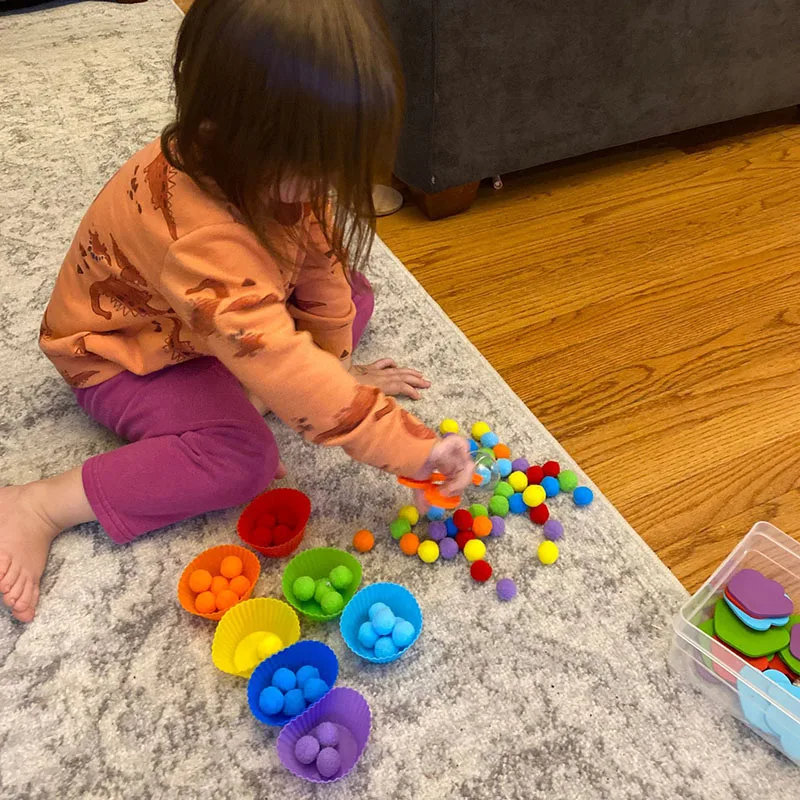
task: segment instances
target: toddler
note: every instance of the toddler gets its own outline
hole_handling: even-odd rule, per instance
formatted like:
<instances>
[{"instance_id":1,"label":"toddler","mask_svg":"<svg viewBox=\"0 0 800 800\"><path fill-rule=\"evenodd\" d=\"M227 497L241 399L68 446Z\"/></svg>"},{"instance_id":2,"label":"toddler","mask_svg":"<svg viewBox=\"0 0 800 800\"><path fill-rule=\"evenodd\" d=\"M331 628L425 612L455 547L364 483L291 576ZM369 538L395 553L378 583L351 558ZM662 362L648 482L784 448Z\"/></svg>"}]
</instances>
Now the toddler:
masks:
<instances>
[{"instance_id":1,"label":"toddler","mask_svg":"<svg viewBox=\"0 0 800 800\"><path fill-rule=\"evenodd\" d=\"M419 373L384 359L365 367L351 365L351 354L371 314L373 298L368 281L357 271L368 252L375 225L371 194L375 166L390 155L398 127L401 89L394 53L372 0L196 0L180 26L175 59L176 114L159 139L141 149L113 176L86 212L61 268L41 326L40 347L73 389L79 405L94 419L130 443L59 475L27 485L0 488L0 594L17 619L26 623L34 617L50 545L59 531L96 519L115 542L126 543L147 532L207 512L246 503L283 474L275 441L261 414L267 408L312 443L341 447L353 458L391 473L422 476L436 470L446 475L445 493L458 494L468 485L473 467L465 440L454 436L442 440L387 395L417 397L429 384Z\"/></svg>"}]
</instances>

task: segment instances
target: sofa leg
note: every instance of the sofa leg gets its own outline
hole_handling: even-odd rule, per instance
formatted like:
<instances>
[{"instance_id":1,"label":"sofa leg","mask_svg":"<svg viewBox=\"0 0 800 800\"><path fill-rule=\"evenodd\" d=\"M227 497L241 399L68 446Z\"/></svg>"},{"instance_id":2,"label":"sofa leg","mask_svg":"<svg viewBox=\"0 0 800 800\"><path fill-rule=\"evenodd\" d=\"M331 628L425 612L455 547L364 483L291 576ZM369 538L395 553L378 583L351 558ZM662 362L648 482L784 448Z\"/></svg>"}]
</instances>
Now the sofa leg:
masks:
<instances>
[{"instance_id":1,"label":"sofa leg","mask_svg":"<svg viewBox=\"0 0 800 800\"><path fill-rule=\"evenodd\" d=\"M410 187L411 194L415 202L427 217L432 220L440 219L457 214L469 208L476 198L479 185L479 181L470 183L451 188L437 193L427 193Z\"/></svg>"}]
</instances>

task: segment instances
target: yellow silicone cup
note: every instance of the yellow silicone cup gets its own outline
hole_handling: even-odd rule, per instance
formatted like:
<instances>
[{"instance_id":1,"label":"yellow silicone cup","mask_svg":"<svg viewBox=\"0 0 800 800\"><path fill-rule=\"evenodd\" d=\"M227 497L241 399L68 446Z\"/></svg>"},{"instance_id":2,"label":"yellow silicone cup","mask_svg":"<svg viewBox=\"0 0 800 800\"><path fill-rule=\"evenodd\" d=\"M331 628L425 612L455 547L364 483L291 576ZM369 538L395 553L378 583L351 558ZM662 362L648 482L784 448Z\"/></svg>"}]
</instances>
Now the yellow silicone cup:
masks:
<instances>
[{"instance_id":1,"label":"yellow silicone cup","mask_svg":"<svg viewBox=\"0 0 800 800\"><path fill-rule=\"evenodd\" d=\"M215 666L222 671L243 678L249 678L257 664L244 671L237 670L235 656L237 647L241 641L251 634L261 631L273 633L281 639L284 648L298 641L300 637L300 628L298 616L289 604L274 598L255 598L241 602L228 611L221 619L216 629L212 645L212 659Z\"/></svg>"}]
</instances>

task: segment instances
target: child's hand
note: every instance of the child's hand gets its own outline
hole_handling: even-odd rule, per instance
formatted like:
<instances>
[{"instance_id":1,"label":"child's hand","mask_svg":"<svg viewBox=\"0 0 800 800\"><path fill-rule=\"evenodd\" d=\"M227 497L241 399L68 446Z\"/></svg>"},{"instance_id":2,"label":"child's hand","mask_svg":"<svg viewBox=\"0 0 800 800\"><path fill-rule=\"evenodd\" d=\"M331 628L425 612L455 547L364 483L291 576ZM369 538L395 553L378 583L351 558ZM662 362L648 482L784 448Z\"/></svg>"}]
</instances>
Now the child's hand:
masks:
<instances>
[{"instance_id":1,"label":"child's hand","mask_svg":"<svg viewBox=\"0 0 800 800\"><path fill-rule=\"evenodd\" d=\"M396 396L403 395L415 400L421 399L418 389L429 388L431 384L416 370L398 367L392 359L385 358L368 365L352 365L349 370L359 383L375 387L381 390L384 394Z\"/></svg>"},{"instance_id":2,"label":"child's hand","mask_svg":"<svg viewBox=\"0 0 800 800\"><path fill-rule=\"evenodd\" d=\"M439 488L441 493L448 496L459 496L471 485L474 465L466 439L456 435L450 435L438 441L434 446L427 461L421 470L413 477L422 479L427 477L434 471L439 472L444 475L446 479ZM415 490L415 503L420 510L426 510L431 505L424 499L424 492L420 490Z\"/></svg>"}]
</instances>

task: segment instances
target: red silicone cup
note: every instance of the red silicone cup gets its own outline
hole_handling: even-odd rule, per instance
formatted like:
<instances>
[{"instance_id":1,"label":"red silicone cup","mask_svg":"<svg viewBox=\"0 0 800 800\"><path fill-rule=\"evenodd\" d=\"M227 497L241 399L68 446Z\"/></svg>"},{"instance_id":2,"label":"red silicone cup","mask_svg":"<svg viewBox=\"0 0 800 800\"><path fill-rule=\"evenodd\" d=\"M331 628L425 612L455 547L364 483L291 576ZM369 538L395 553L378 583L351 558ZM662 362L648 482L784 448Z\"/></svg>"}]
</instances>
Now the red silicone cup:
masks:
<instances>
[{"instance_id":1,"label":"red silicone cup","mask_svg":"<svg viewBox=\"0 0 800 800\"><path fill-rule=\"evenodd\" d=\"M371 731L371 712L366 699L355 690L345 687L332 689L316 703L284 726L277 740L277 750L279 758L285 767L298 777L316 783L329 783L343 778L352 771L365 749ZM295 745L301 737L310 733L322 722L332 722L339 729L339 742L337 746L341 759L341 770L330 778L323 778L314 764L302 765L295 756Z\"/></svg>"},{"instance_id":2,"label":"red silicone cup","mask_svg":"<svg viewBox=\"0 0 800 800\"><path fill-rule=\"evenodd\" d=\"M286 557L296 550L303 538L306 525L311 514L311 502L305 494L295 489L287 488L279 488L265 492L254 499L245 509L239 519L237 528L240 539L266 557L277 558ZM294 518L293 537L280 545L265 545L258 535L258 524L261 517L267 514L277 517L281 512L288 513Z\"/></svg>"}]
</instances>

